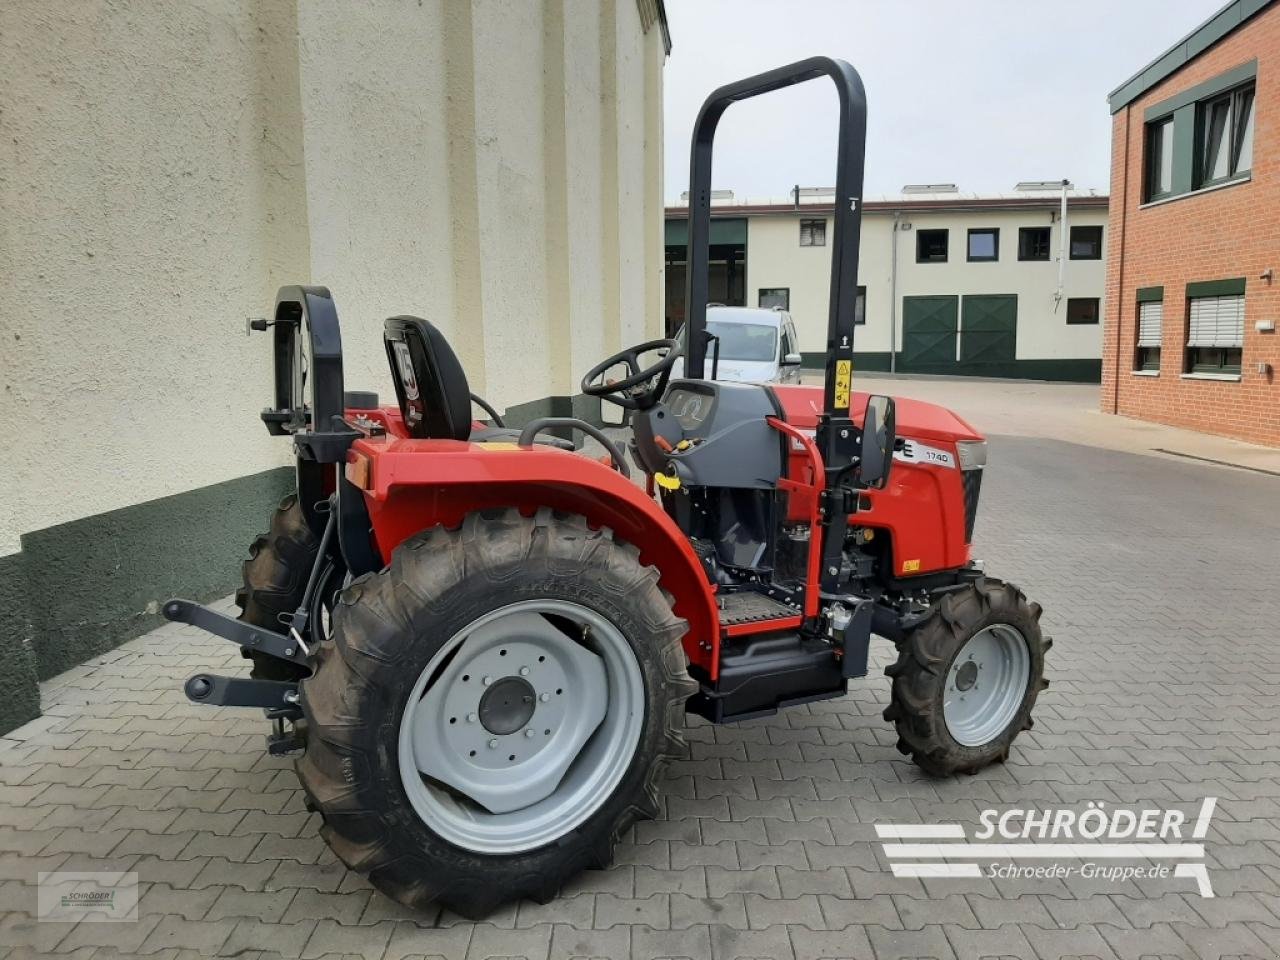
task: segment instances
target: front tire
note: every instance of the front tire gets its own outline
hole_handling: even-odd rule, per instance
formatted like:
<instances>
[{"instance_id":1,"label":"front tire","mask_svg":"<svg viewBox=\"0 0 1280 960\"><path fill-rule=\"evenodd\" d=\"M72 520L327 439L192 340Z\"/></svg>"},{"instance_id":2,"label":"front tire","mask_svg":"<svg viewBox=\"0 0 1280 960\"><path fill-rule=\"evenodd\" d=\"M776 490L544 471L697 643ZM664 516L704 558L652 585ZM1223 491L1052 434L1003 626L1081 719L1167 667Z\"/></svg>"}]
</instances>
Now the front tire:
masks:
<instances>
[{"instance_id":1,"label":"front tire","mask_svg":"<svg viewBox=\"0 0 1280 960\"><path fill-rule=\"evenodd\" d=\"M1013 585L989 578L941 597L924 620L897 643L898 659L884 671L892 678L891 701L883 716L897 727L899 751L909 756L927 773L937 776L974 771L1007 758L1013 740L1032 725L1031 714L1040 691L1049 685L1044 676L1044 655L1053 642L1042 636L1038 623L1041 611Z\"/></svg>"},{"instance_id":2,"label":"front tire","mask_svg":"<svg viewBox=\"0 0 1280 960\"><path fill-rule=\"evenodd\" d=\"M438 527L403 542L385 571L360 578L342 593L334 620L334 642L321 650L314 675L300 686L309 744L296 769L306 792L325 820L320 832L340 858L390 897L415 908L437 903L469 918L480 918L502 902L526 896L544 902L582 868L607 866L617 837L634 819L657 815L659 770L681 751L684 701L693 691L680 641L687 625L675 616L653 568L640 565L638 550L576 516L542 511L532 518L507 510L470 514L457 531Z\"/></svg>"}]
</instances>

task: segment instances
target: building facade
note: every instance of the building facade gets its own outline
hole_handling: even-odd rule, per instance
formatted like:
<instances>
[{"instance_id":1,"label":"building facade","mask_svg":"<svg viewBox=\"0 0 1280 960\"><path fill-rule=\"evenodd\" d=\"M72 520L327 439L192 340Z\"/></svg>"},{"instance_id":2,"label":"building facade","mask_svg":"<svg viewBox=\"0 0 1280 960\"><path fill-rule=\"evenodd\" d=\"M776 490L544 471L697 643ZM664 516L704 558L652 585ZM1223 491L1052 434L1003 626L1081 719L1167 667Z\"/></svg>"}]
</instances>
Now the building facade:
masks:
<instances>
[{"instance_id":1,"label":"building facade","mask_svg":"<svg viewBox=\"0 0 1280 960\"><path fill-rule=\"evenodd\" d=\"M1063 229L1060 188L1039 188L999 197L966 196L945 184L907 189L900 197L867 200L863 206L859 268L860 300L855 356L855 368L866 370L1098 382L1100 373L1102 304L1108 198L1069 190L1065 235ZM806 365L821 368L825 357L833 225L831 198L797 193L789 203L713 203L711 299L731 305L782 306L794 316ZM683 321L687 209L667 208L667 326L672 330Z\"/></svg>"},{"instance_id":2,"label":"building facade","mask_svg":"<svg viewBox=\"0 0 1280 960\"><path fill-rule=\"evenodd\" d=\"M16 0L0 5L0 208L0 362L7 420L20 425L9 442L6 508L0 511L0 731L38 710L36 683L155 625L160 604L171 595L210 600L238 586L240 561L291 482L289 443L268 436L257 415L269 401L272 376L268 338L245 336L245 317L267 315L280 285L311 282L331 288L343 323L347 387L392 394L381 337L383 318L400 312L426 316L441 328L462 359L472 387L517 422L538 414L568 412L580 375L610 352L657 335L662 323L662 70L670 43L660 0L610 0L589 4L446 0L368 5L326 0L197 4L59 4Z\"/></svg>"},{"instance_id":3,"label":"building facade","mask_svg":"<svg viewBox=\"0 0 1280 960\"><path fill-rule=\"evenodd\" d=\"M1280 360L1280 174L1280 4L1270 0L1236 0L1110 95L1113 129L1110 231L1113 239L1108 256L1102 411L1280 446L1280 389L1275 372Z\"/></svg>"}]
</instances>

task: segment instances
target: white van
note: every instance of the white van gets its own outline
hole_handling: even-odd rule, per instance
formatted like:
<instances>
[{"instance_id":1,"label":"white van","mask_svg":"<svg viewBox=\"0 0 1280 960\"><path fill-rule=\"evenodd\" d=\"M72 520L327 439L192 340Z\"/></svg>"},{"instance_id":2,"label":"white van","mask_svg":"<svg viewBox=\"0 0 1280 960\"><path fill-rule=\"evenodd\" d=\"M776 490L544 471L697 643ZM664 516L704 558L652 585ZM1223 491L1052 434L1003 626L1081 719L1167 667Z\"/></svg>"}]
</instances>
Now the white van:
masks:
<instances>
[{"instance_id":1,"label":"white van","mask_svg":"<svg viewBox=\"0 0 1280 960\"><path fill-rule=\"evenodd\" d=\"M707 308L706 331L717 339L707 344L704 374L709 379L712 375L717 346L719 350L716 379L731 382L764 383L800 383L802 358L798 346L795 327L789 312L774 309L714 305ZM683 358L673 367L673 377L683 376L684 367ZM686 331L682 328L677 338L684 339Z\"/></svg>"}]
</instances>

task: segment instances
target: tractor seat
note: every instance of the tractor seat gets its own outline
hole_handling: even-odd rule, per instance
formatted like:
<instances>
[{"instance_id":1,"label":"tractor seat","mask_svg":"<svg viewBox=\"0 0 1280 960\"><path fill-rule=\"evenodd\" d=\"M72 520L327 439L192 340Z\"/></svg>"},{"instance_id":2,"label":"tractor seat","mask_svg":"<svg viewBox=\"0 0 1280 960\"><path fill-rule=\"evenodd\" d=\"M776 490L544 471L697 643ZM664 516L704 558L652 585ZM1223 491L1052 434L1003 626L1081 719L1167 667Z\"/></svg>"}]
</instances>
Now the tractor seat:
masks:
<instances>
[{"instance_id":1,"label":"tractor seat","mask_svg":"<svg viewBox=\"0 0 1280 960\"><path fill-rule=\"evenodd\" d=\"M386 320L384 326L384 342L401 413L410 436L416 439L454 439L480 443L497 442L516 443L521 430L496 426L475 428L471 410L472 398L466 376L456 355L438 329L425 319L409 316L396 316ZM574 451L574 443L559 437L540 435L535 442Z\"/></svg>"}]
</instances>

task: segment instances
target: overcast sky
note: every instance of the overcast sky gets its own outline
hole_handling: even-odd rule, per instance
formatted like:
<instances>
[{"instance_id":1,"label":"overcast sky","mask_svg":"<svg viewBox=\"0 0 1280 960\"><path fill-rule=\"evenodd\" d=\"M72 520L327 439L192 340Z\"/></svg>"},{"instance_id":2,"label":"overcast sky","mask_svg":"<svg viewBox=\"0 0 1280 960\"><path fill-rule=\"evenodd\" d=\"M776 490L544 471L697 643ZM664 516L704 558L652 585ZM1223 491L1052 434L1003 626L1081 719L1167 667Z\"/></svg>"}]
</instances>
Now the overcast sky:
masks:
<instances>
[{"instance_id":1,"label":"overcast sky","mask_svg":"<svg viewBox=\"0 0 1280 960\"><path fill-rule=\"evenodd\" d=\"M894 193L907 183L954 182L965 192L1007 192L1018 181L1070 178L1077 186L1105 192L1109 182L1110 119L1105 96L1220 8L1225 0L965 0L665 0L674 46L665 71L665 193L672 203L688 188L688 154L692 125L702 101L718 85L815 54L847 59L860 71L868 95L868 127L865 196ZM785 197L793 185L830 187L834 182L836 99L830 82L815 81L732 106L722 118L716 141L714 187L733 189L737 198Z\"/></svg>"}]
</instances>

